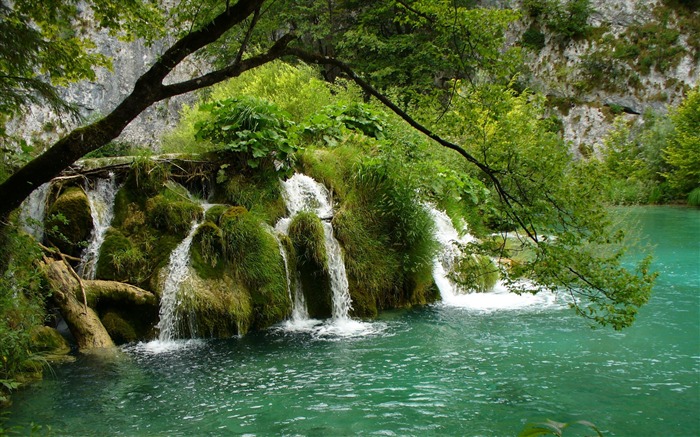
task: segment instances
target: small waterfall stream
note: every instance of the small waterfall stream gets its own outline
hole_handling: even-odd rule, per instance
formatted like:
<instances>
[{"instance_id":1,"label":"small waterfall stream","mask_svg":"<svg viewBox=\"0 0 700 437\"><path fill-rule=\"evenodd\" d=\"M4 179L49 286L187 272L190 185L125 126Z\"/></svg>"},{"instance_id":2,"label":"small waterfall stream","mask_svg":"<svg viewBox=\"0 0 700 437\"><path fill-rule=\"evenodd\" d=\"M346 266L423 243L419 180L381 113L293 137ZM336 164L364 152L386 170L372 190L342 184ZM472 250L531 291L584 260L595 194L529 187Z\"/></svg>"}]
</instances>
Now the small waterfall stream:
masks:
<instances>
[{"instance_id":1,"label":"small waterfall stream","mask_svg":"<svg viewBox=\"0 0 700 437\"><path fill-rule=\"evenodd\" d=\"M203 218L198 220L193 220L189 233L183 240L173 251L170 256L163 288L159 312L159 321L156 326L159 331L158 341L167 342L177 339L179 318L178 314L179 292L182 284L187 279L189 274L190 254L190 249L195 233L203 221ZM205 213L211 205L203 205Z\"/></svg>"},{"instance_id":2,"label":"small waterfall stream","mask_svg":"<svg viewBox=\"0 0 700 437\"><path fill-rule=\"evenodd\" d=\"M84 279L94 279L96 274L97 264L99 260L100 249L104 241L106 233L114 217L114 200L118 189L116 182L114 173L109 172L109 178L95 180L93 189L86 189L86 192L90 206L93 225L93 229L88 247L83 252L78 272Z\"/></svg>"},{"instance_id":3,"label":"small waterfall stream","mask_svg":"<svg viewBox=\"0 0 700 437\"><path fill-rule=\"evenodd\" d=\"M442 300L445 305L481 311L508 310L516 310L531 307L555 307L560 305L556 294L548 291L541 291L536 294L524 294L520 295L510 292L503 281L499 280L492 291L484 292L470 292L452 281L449 277L449 273L453 268L460 257L466 256L459 246L475 241L475 238L464 230L462 235L457 231L448 215L430 205L425 205L432 217L436 227L435 236L442 248L433 261L433 278L440 291Z\"/></svg>"},{"instance_id":4,"label":"small waterfall stream","mask_svg":"<svg viewBox=\"0 0 700 437\"><path fill-rule=\"evenodd\" d=\"M44 233L44 222L47 199L50 189L51 183L44 183L32 192L28 198L22 204L20 215L20 221L25 232L34 237L39 242L43 241Z\"/></svg>"},{"instance_id":5,"label":"small waterfall stream","mask_svg":"<svg viewBox=\"0 0 700 437\"><path fill-rule=\"evenodd\" d=\"M284 199L290 214L289 218L281 219L275 228L286 234L292 217L302 211L312 211L323 221L324 241L328 259L327 267L330 274L333 310L332 314L333 320L343 321L349 319L348 315L351 308L351 301L347 276L340 245L333 235L332 224L328 221L333 215L333 209L331 195L325 187L310 177L302 174L297 173L290 178L282 182ZM295 296L293 313L300 317L308 313L302 296L298 298ZM295 292L296 296L302 294L299 285L297 285ZM296 307L304 303L304 308Z\"/></svg>"}]
</instances>

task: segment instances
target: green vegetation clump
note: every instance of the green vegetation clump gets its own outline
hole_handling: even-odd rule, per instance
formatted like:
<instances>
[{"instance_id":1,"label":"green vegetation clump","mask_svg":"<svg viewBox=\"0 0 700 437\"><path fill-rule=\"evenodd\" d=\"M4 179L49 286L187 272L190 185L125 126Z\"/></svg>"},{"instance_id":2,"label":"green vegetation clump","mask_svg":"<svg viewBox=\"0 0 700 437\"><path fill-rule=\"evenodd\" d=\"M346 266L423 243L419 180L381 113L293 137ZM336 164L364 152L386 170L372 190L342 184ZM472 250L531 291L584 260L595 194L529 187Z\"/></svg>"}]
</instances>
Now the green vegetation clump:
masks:
<instances>
[{"instance_id":1,"label":"green vegetation clump","mask_svg":"<svg viewBox=\"0 0 700 437\"><path fill-rule=\"evenodd\" d=\"M250 291L253 315L251 327L257 329L265 328L284 319L290 313L291 305L287 292L286 277L283 263L276 240L272 234L263 226L263 222L260 217L242 207L233 207L221 216L220 227L223 233L223 253L234 274Z\"/></svg>"},{"instance_id":2,"label":"green vegetation clump","mask_svg":"<svg viewBox=\"0 0 700 437\"><path fill-rule=\"evenodd\" d=\"M149 199L146 203L146 215L148 223L153 228L169 234L173 234L184 238L190 229L193 221L199 218L202 214L202 208L198 204L188 200L169 200L163 195L158 195Z\"/></svg>"},{"instance_id":3,"label":"green vegetation clump","mask_svg":"<svg viewBox=\"0 0 700 437\"><path fill-rule=\"evenodd\" d=\"M301 212L294 216L289 226L289 236L296 255L296 264L299 274L310 317L315 318L327 318L332 316L332 294L329 275L327 267L327 254L325 244L325 236L323 226L320 219L313 212Z\"/></svg>"},{"instance_id":4,"label":"green vegetation clump","mask_svg":"<svg viewBox=\"0 0 700 437\"><path fill-rule=\"evenodd\" d=\"M284 201L282 197L279 176L274 172L262 171L250 175L238 174L232 174L224 178L220 178L223 183L223 192L225 195L226 204L242 206L248 210L262 216L268 224L273 224L287 213Z\"/></svg>"},{"instance_id":5,"label":"green vegetation clump","mask_svg":"<svg viewBox=\"0 0 700 437\"><path fill-rule=\"evenodd\" d=\"M672 110L668 116L655 114L651 112L645 113L643 123L639 126L629 126L621 119L617 120L613 129L604 140L602 168L606 181L605 194L608 201L617 204L660 203L672 201L685 200L691 203L690 195L700 184L700 140L697 132L700 128L698 113L700 106L699 92L695 90L690 92L678 108Z\"/></svg>"},{"instance_id":6,"label":"green vegetation clump","mask_svg":"<svg viewBox=\"0 0 700 437\"><path fill-rule=\"evenodd\" d=\"M2 273L0 277L0 406L8 401L9 392L19 386L18 380L22 378L22 372L33 359L37 348L32 348L32 333L43 325L46 316L45 303L48 297L44 276L38 263L42 255L41 251L34 240L12 224L0 227L0 266Z\"/></svg>"},{"instance_id":7,"label":"green vegetation clump","mask_svg":"<svg viewBox=\"0 0 700 437\"><path fill-rule=\"evenodd\" d=\"M223 275L225 267L223 253L223 231L210 220L201 224L194 235L191 251L192 264L200 276L205 279L219 277Z\"/></svg>"},{"instance_id":8,"label":"green vegetation clump","mask_svg":"<svg viewBox=\"0 0 700 437\"><path fill-rule=\"evenodd\" d=\"M217 151L224 152L235 160L239 168L249 167L254 169L259 167L276 169L289 168L289 159L298 147L288 137L288 130L291 125L287 115L273 104L262 99L247 96L236 98L231 98L201 105L200 110L212 114L206 119L195 124L195 138L209 141L217 146Z\"/></svg>"},{"instance_id":9,"label":"green vegetation clump","mask_svg":"<svg viewBox=\"0 0 700 437\"><path fill-rule=\"evenodd\" d=\"M77 257L79 256L90 235L93 226L89 201L83 189L79 187L66 187L49 208L45 224L48 240L66 254Z\"/></svg>"},{"instance_id":10,"label":"green vegetation clump","mask_svg":"<svg viewBox=\"0 0 700 437\"><path fill-rule=\"evenodd\" d=\"M567 0L562 2L561 0L523 0L522 7L536 23L544 24L548 29L566 41L587 36L591 29L587 23L589 17L593 11L589 0Z\"/></svg>"},{"instance_id":11,"label":"green vegetation clump","mask_svg":"<svg viewBox=\"0 0 700 437\"><path fill-rule=\"evenodd\" d=\"M478 254L473 254L462 257L457 263L451 276L452 280L461 285L466 289L478 292L487 292L493 289L499 279L499 269L489 257Z\"/></svg>"},{"instance_id":12,"label":"green vegetation clump","mask_svg":"<svg viewBox=\"0 0 700 437\"><path fill-rule=\"evenodd\" d=\"M689 93L683 103L675 110L671 112L670 117L675 129L671 135L667 146L663 151L663 158L670 168L663 175L667 180L671 188L681 196L687 196L700 187L700 89L696 88Z\"/></svg>"},{"instance_id":13,"label":"green vegetation clump","mask_svg":"<svg viewBox=\"0 0 700 437\"><path fill-rule=\"evenodd\" d=\"M533 50L538 52L545 47L545 35L539 30L534 26L530 26L524 33L522 37L521 42L522 46Z\"/></svg>"}]
</instances>

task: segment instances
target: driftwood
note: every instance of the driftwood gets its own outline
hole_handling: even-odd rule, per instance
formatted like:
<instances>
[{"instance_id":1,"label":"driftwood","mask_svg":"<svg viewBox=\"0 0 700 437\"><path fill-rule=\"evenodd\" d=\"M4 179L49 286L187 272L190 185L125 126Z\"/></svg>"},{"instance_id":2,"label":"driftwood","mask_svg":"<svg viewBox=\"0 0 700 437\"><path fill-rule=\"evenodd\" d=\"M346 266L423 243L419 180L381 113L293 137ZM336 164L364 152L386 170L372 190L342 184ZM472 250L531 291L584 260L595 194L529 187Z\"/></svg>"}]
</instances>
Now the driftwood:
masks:
<instances>
[{"instance_id":1,"label":"driftwood","mask_svg":"<svg viewBox=\"0 0 700 437\"><path fill-rule=\"evenodd\" d=\"M88 304L92 306L96 305L100 300L123 301L138 305L148 305L157 306L157 301L156 296L150 292L129 284L114 281L96 280L86 280L84 281Z\"/></svg>"},{"instance_id":2,"label":"driftwood","mask_svg":"<svg viewBox=\"0 0 700 437\"><path fill-rule=\"evenodd\" d=\"M114 347L114 343L104 327L95 311L87 306L77 298L77 293L81 293L81 282L77 279L63 261L45 260L45 270L49 283L54 292L54 300L59 307L60 311L76 341L80 350Z\"/></svg>"}]
</instances>

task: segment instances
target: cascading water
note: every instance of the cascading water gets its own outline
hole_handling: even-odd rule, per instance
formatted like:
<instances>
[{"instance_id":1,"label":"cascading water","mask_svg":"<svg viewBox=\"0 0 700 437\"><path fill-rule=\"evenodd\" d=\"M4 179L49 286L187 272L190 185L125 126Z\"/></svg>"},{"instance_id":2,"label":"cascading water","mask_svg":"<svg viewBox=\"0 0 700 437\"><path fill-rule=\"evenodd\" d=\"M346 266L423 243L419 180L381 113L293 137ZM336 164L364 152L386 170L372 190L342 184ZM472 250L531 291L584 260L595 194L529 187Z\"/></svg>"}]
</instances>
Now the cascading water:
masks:
<instances>
[{"instance_id":1,"label":"cascading water","mask_svg":"<svg viewBox=\"0 0 700 437\"><path fill-rule=\"evenodd\" d=\"M83 253L78 271L81 276L86 279L94 279L96 274L97 264L99 260L100 249L104 241L106 233L111 223L114 216L114 201L118 188L116 184L114 173L109 172L109 178L99 179L94 183L94 189L86 189L91 212L93 227L91 238L88 246Z\"/></svg>"},{"instance_id":2,"label":"cascading water","mask_svg":"<svg viewBox=\"0 0 700 437\"><path fill-rule=\"evenodd\" d=\"M44 225L43 225L45 214L47 199L50 189L50 183L44 183L32 192L28 198L23 202L20 214L20 221L25 232L33 236L37 241L42 242L44 235Z\"/></svg>"},{"instance_id":3,"label":"cascading water","mask_svg":"<svg viewBox=\"0 0 700 437\"><path fill-rule=\"evenodd\" d=\"M351 300L345 267L340 246L333 234L332 226L328 221L333 215L333 208L330 194L324 186L308 176L297 173L287 180L282 182L283 188L283 196L291 217L302 211L312 211L323 220L324 242L328 259L327 267L330 274L333 307L332 316L334 320L349 320L348 314L351 308ZM286 233L290 220L290 218L280 220L277 226L278 230ZM298 314L309 313L304 309L295 308ZM303 299L294 298L294 303L302 303Z\"/></svg>"},{"instance_id":4,"label":"cascading water","mask_svg":"<svg viewBox=\"0 0 700 437\"><path fill-rule=\"evenodd\" d=\"M547 291L542 291L535 295L531 294L518 295L510 292L503 281L499 281L491 291L482 293L471 292L464 289L449 278L449 273L461 257L466 256L462 251L460 246L475 241L475 238L464 230L462 236L455 228L449 216L445 213L436 209L430 205L425 205L434 220L436 229L435 235L442 248L434 259L433 266L433 278L440 291L442 300L445 305L483 311L504 310L514 310L532 307L551 307L560 305L555 294Z\"/></svg>"},{"instance_id":5,"label":"cascading water","mask_svg":"<svg viewBox=\"0 0 700 437\"><path fill-rule=\"evenodd\" d=\"M158 340L162 342L168 342L176 339L178 334L177 330L179 321L178 312L178 297L181 286L188 277L189 273L190 255L189 253L193 238L202 221L194 219L189 232L185 239L175 248L171 254L167 268L167 275L164 283L159 312L159 321L157 325L159 332ZM205 213L210 205L204 205Z\"/></svg>"}]
</instances>

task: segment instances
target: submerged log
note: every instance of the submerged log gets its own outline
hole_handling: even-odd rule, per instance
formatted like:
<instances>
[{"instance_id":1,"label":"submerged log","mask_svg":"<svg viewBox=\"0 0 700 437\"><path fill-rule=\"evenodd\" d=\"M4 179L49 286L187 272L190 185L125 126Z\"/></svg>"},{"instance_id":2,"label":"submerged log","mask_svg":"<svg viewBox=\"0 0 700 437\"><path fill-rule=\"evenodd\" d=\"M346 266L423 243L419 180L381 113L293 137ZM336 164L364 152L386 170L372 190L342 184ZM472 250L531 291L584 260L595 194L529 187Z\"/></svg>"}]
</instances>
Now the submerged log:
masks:
<instances>
[{"instance_id":1,"label":"submerged log","mask_svg":"<svg viewBox=\"0 0 700 437\"><path fill-rule=\"evenodd\" d=\"M81 282L64 262L60 261L48 260L45 265L47 278L53 291L54 300L58 306L70 330L77 342L80 350L114 347L114 343L104 327L95 311L86 305L82 300L82 291Z\"/></svg>"},{"instance_id":2,"label":"submerged log","mask_svg":"<svg viewBox=\"0 0 700 437\"><path fill-rule=\"evenodd\" d=\"M152 293L135 286L117 281L95 280L85 280L84 285L88 304L93 307L101 300L107 300L115 302L126 302L137 305L148 305L157 306L157 301L156 296Z\"/></svg>"}]
</instances>

